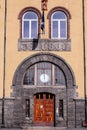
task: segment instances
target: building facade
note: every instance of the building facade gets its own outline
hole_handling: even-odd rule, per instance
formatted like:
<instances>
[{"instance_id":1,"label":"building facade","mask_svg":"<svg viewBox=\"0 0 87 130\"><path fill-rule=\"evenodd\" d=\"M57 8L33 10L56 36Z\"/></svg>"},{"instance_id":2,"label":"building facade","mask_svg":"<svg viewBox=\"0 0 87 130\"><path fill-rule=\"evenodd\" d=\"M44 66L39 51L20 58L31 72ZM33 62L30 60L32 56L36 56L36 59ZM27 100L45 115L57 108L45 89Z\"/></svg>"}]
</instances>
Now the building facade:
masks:
<instances>
[{"instance_id":1,"label":"building facade","mask_svg":"<svg viewBox=\"0 0 87 130\"><path fill-rule=\"evenodd\" d=\"M86 50L84 54L84 47L87 48L86 44L87 40L86 33L87 35L87 30L86 26L87 22L87 18L86 14L87 10L87 1L85 0L84 3L85 6L83 6L83 0L71 1L67 0L63 1L64 0L34 0L36 1L28 0L21 0L21 4L18 0L13 1L11 0L0 0L0 26L1 30L0 41L0 59L1 63L0 70L0 77L1 81L0 86L1 86L0 97L0 126L13 127L43 126L66 127L82 127L82 121L85 120L85 105L84 94L86 94L86 59Z\"/></svg>"}]
</instances>

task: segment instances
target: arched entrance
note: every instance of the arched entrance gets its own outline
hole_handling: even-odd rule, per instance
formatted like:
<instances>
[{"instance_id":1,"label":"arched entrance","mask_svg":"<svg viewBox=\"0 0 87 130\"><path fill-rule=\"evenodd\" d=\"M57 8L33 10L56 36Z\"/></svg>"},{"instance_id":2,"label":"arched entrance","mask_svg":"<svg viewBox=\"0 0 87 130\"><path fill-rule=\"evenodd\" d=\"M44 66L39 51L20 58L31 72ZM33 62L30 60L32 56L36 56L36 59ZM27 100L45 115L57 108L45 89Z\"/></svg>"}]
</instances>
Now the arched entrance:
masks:
<instances>
[{"instance_id":1,"label":"arched entrance","mask_svg":"<svg viewBox=\"0 0 87 130\"><path fill-rule=\"evenodd\" d=\"M65 60L58 56L50 53L39 53L25 59L21 64L20 64L15 72L12 84L13 86L13 94L15 99L14 108L14 113L15 124L18 124L18 121L20 125L24 123L26 126L26 122L30 125L34 125L59 126L64 127L62 126L67 126L72 125L72 119L74 122L74 113L73 98L75 97L76 93L75 88L76 90L75 79L74 74L71 68L66 62ZM18 110L17 108L18 105Z\"/></svg>"}]
</instances>

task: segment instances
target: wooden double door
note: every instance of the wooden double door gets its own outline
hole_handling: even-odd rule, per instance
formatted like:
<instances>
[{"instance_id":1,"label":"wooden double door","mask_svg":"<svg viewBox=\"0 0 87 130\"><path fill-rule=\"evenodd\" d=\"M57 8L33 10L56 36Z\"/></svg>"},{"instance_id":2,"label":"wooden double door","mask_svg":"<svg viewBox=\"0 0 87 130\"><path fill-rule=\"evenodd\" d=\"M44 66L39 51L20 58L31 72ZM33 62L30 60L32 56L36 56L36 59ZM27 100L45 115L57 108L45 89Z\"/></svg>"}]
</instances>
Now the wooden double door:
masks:
<instances>
[{"instance_id":1,"label":"wooden double door","mask_svg":"<svg viewBox=\"0 0 87 130\"><path fill-rule=\"evenodd\" d=\"M40 126L54 126L54 95L49 93L38 93L34 95L34 124Z\"/></svg>"}]
</instances>

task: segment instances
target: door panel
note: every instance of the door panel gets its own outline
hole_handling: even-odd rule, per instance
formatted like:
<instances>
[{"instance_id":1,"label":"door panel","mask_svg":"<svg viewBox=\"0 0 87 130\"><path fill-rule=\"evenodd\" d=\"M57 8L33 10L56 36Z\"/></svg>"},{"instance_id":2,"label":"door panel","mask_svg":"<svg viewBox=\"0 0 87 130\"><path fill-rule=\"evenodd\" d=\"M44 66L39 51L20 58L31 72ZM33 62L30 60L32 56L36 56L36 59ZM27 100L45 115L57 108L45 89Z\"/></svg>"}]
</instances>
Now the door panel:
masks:
<instances>
[{"instance_id":1,"label":"door panel","mask_svg":"<svg viewBox=\"0 0 87 130\"><path fill-rule=\"evenodd\" d=\"M54 95L46 93L40 93L42 94L34 95L34 122L37 126L38 125L53 126L54 124Z\"/></svg>"}]
</instances>

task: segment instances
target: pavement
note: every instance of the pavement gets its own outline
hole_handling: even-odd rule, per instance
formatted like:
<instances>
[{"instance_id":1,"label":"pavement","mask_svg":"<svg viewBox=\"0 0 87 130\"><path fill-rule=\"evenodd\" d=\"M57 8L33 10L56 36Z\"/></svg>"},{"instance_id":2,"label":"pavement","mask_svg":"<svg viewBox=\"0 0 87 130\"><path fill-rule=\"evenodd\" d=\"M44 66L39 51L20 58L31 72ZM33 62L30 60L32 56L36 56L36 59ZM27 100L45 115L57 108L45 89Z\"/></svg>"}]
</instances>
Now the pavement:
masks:
<instances>
[{"instance_id":1,"label":"pavement","mask_svg":"<svg viewBox=\"0 0 87 130\"><path fill-rule=\"evenodd\" d=\"M29 127L21 129L17 128L0 128L0 130L87 130L87 128L84 127L80 128L70 128L60 127L62 128L56 127L39 127L35 126L37 127Z\"/></svg>"}]
</instances>

